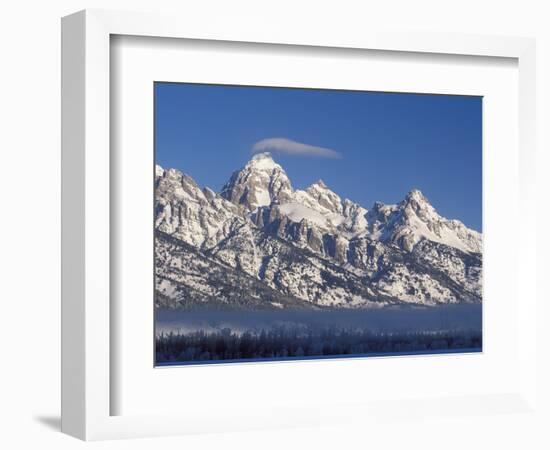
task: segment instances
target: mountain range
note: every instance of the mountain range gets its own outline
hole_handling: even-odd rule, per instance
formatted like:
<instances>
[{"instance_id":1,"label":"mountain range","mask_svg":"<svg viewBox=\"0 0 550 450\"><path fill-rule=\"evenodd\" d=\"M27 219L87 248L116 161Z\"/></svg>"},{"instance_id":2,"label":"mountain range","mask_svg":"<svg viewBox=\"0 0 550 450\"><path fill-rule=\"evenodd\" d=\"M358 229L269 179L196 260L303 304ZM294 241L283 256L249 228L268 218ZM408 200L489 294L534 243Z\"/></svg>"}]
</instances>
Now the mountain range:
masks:
<instances>
[{"instance_id":1,"label":"mountain range","mask_svg":"<svg viewBox=\"0 0 550 450\"><path fill-rule=\"evenodd\" d=\"M243 168L234 172L219 193L207 187L201 188L192 177L176 169L166 169L156 166L155 181L155 300L158 307L194 309L204 307L238 309L281 309L374 308L407 304L430 306L455 303L479 303L482 299L482 236L459 221L442 218L419 190L412 189L399 204L375 203L369 210L349 199L343 199L320 180L303 190L295 189L285 171L268 153L255 154Z\"/></svg>"}]
</instances>

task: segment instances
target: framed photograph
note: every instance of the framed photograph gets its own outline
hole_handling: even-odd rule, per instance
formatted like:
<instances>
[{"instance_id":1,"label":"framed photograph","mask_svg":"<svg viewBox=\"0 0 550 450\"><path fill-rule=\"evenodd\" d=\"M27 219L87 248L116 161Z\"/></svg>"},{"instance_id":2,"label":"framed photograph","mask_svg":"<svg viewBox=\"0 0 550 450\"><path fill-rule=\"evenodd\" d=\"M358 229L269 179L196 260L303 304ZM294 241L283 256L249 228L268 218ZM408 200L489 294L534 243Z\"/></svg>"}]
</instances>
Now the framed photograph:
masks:
<instances>
[{"instance_id":1,"label":"framed photograph","mask_svg":"<svg viewBox=\"0 0 550 450\"><path fill-rule=\"evenodd\" d=\"M85 11L63 18L63 210L62 431L86 440L322 424L392 418L395 401L412 414L437 401L439 414L490 414L505 405L514 412L528 411L536 397L535 374L535 236L510 239L517 227L534 225L532 182L534 154L534 41L522 38L371 31L332 34L322 30L278 30L264 24L210 29L187 19L150 14Z\"/></svg>"},{"instance_id":2,"label":"framed photograph","mask_svg":"<svg viewBox=\"0 0 550 450\"><path fill-rule=\"evenodd\" d=\"M482 351L482 97L474 96L156 82L155 94L155 362L157 366L197 364ZM443 218L439 210L463 220ZM434 198L440 208L435 208L428 198Z\"/></svg>"}]
</instances>

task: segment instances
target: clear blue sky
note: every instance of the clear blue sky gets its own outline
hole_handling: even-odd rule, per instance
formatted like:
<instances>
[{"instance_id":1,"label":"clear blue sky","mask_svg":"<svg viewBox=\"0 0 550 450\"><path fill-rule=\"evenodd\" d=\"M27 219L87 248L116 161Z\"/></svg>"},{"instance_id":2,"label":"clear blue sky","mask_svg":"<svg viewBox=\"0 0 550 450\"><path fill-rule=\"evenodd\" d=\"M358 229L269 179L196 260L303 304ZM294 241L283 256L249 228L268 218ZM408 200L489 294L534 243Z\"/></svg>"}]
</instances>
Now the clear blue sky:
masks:
<instances>
[{"instance_id":1,"label":"clear blue sky","mask_svg":"<svg viewBox=\"0 0 550 450\"><path fill-rule=\"evenodd\" d=\"M232 172L243 166L252 156L252 146L258 141L268 138L285 138L302 143L331 149L343 155L338 159L273 153L274 159L283 166L295 188L303 188L320 178L343 198L349 198L369 209L374 202L397 203L413 188L419 188L444 217L460 220L470 227L481 231L482 220L482 97L477 97L277 88L205 85L174 83L155 83L155 131L156 163L166 168L175 167L190 175L202 186L208 186L218 192Z\"/></svg>"}]
</instances>

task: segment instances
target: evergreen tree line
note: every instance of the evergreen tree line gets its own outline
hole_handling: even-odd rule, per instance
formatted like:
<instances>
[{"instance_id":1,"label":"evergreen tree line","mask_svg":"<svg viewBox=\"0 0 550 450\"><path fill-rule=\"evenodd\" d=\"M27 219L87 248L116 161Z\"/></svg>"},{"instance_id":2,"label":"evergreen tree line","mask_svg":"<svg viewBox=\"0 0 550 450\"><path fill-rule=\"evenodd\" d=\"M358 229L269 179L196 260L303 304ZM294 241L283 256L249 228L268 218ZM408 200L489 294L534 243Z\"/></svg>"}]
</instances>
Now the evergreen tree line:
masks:
<instances>
[{"instance_id":1,"label":"evergreen tree line","mask_svg":"<svg viewBox=\"0 0 550 450\"><path fill-rule=\"evenodd\" d=\"M481 331L461 331L376 333L366 330L355 330L331 328L320 330L285 327L276 327L258 332L249 331L242 333L235 333L229 328L210 333L199 331L188 333L168 333L158 335L156 339L156 364L182 362L227 360L242 359L265 359L334 356L367 354L404 353L449 351L465 349L480 350L482 346Z\"/></svg>"}]
</instances>

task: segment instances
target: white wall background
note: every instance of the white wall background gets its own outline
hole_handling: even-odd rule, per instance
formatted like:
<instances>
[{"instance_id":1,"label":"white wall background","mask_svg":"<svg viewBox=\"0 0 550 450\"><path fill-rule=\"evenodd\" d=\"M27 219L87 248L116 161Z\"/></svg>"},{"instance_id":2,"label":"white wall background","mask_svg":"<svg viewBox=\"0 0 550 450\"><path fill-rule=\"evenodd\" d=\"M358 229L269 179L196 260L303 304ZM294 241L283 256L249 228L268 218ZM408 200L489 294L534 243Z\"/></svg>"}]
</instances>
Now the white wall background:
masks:
<instances>
[{"instance_id":1,"label":"white wall background","mask_svg":"<svg viewBox=\"0 0 550 450\"><path fill-rule=\"evenodd\" d=\"M538 270L541 280L547 279L548 264L544 267L543 254L549 254L548 238L542 235L548 227L550 150L550 14L545 0L466 0L447 2L441 0L347 1L258 1L236 0L229 1L57 0L52 1L14 0L3 3L0 12L0 193L0 302L1 369L0 374L0 447L10 449L43 447L61 449L82 448L85 444L59 433L60 260L59 256L60 232L60 17L83 8L180 11L208 22L210 15L221 15L238 27L240 21L266 17L284 26L308 27L312 22L332 29L345 26L366 27L386 22L389 28L434 31L465 31L474 33L530 36L538 38L538 106L540 245ZM396 429L395 425L373 429L366 423L363 429L338 428L289 430L148 440L93 443L95 448L239 448L340 448L355 447L464 449L469 448L550 448L547 430L550 416L504 415L490 417L430 419L411 418ZM541 349L541 398L549 405L549 331L545 326L550 310L547 305L541 305L539 335L546 344Z\"/></svg>"}]
</instances>

